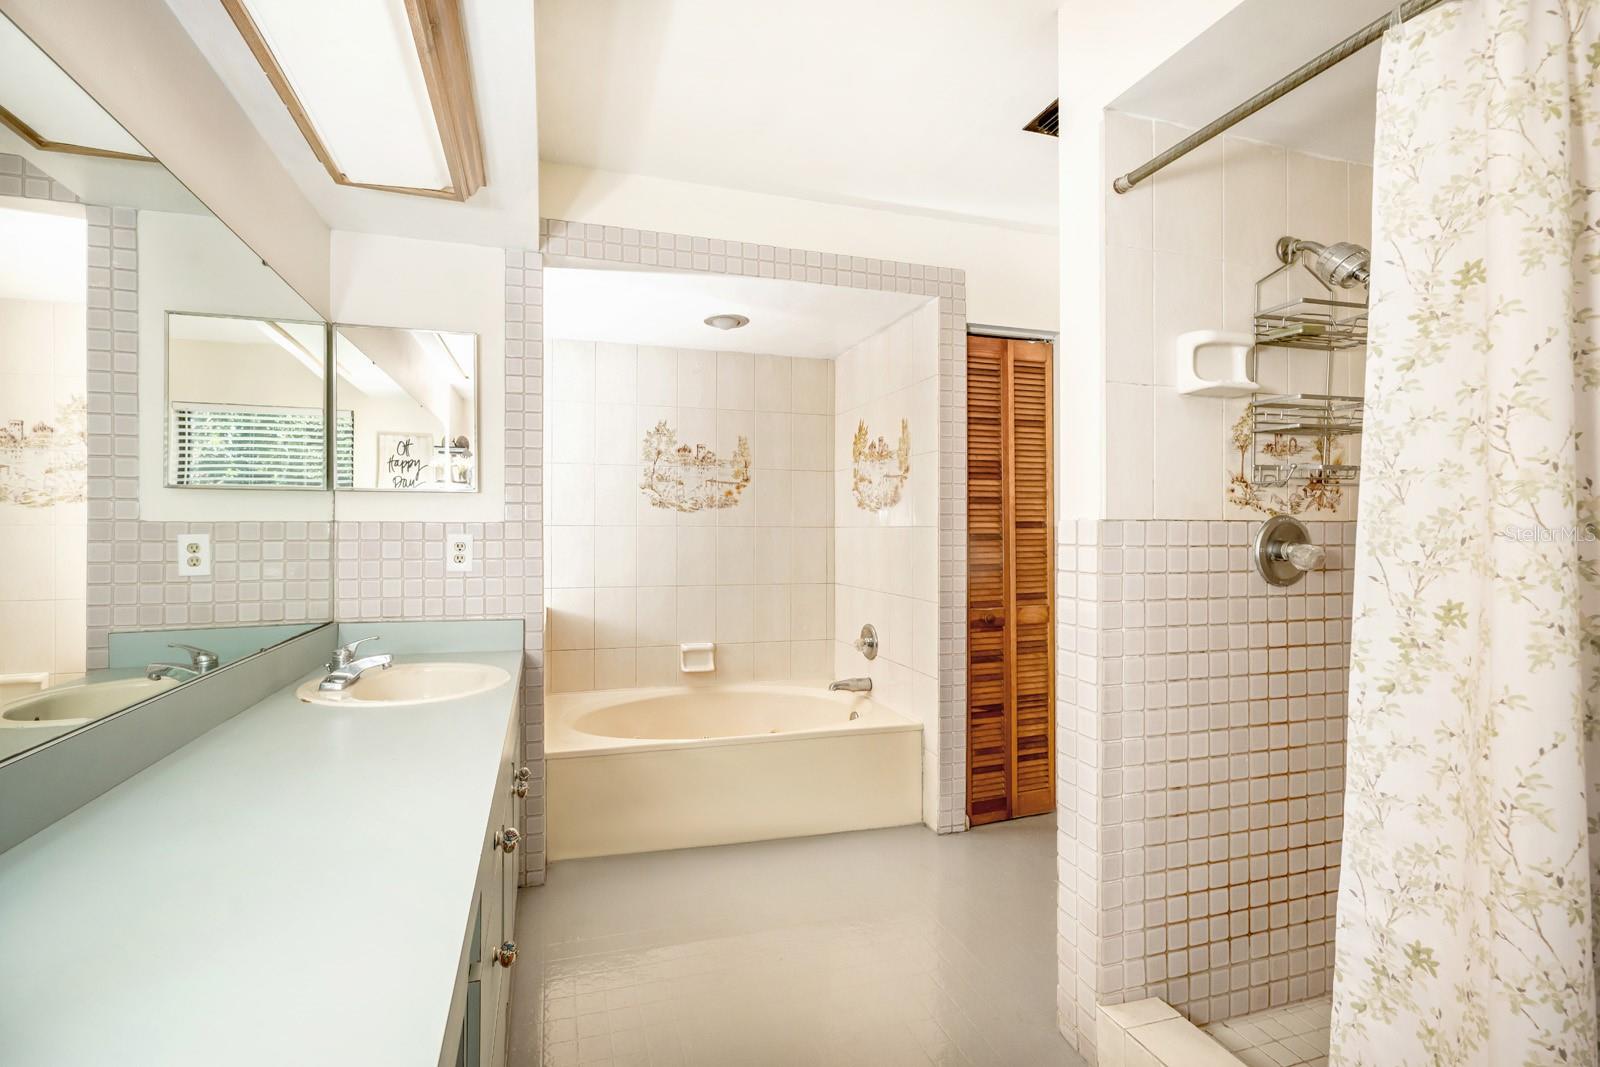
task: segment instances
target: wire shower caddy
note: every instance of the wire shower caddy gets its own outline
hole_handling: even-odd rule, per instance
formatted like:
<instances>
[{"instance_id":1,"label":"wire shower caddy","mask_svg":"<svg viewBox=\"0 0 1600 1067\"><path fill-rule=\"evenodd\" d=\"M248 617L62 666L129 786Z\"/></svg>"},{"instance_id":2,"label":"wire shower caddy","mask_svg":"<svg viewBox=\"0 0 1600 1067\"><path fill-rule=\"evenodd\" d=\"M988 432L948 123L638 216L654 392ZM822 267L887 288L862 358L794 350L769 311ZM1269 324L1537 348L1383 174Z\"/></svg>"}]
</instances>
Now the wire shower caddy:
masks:
<instances>
[{"instance_id":1,"label":"wire shower caddy","mask_svg":"<svg viewBox=\"0 0 1600 1067\"><path fill-rule=\"evenodd\" d=\"M1361 397L1337 394L1333 387L1335 353L1367 344L1368 303L1343 299L1294 254L1278 267L1255 282L1254 340L1257 348L1272 347L1323 353L1325 364L1323 391L1257 397L1250 402L1243 432L1247 434L1251 484L1259 488L1282 488L1297 483L1329 488L1359 483L1359 464L1346 459L1362 432L1364 404ZM1268 304L1264 294L1276 279L1287 278L1297 265L1318 285L1319 294Z\"/></svg>"}]
</instances>

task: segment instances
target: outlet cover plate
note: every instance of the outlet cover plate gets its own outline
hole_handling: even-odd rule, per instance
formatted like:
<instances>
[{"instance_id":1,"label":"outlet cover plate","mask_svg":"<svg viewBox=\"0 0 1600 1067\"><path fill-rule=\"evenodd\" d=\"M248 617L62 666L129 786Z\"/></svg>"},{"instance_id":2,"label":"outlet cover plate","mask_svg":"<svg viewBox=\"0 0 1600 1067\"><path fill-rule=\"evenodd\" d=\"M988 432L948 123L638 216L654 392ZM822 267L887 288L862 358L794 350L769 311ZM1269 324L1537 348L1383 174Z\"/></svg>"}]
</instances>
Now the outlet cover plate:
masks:
<instances>
[{"instance_id":1,"label":"outlet cover plate","mask_svg":"<svg viewBox=\"0 0 1600 1067\"><path fill-rule=\"evenodd\" d=\"M447 572L460 573L470 572L473 567L473 537L467 534L448 534L445 539L445 568Z\"/></svg>"},{"instance_id":2,"label":"outlet cover plate","mask_svg":"<svg viewBox=\"0 0 1600 1067\"><path fill-rule=\"evenodd\" d=\"M178 569L180 577L194 577L209 576L212 571L211 539L209 533L188 533L177 536L176 543Z\"/></svg>"}]
</instances>

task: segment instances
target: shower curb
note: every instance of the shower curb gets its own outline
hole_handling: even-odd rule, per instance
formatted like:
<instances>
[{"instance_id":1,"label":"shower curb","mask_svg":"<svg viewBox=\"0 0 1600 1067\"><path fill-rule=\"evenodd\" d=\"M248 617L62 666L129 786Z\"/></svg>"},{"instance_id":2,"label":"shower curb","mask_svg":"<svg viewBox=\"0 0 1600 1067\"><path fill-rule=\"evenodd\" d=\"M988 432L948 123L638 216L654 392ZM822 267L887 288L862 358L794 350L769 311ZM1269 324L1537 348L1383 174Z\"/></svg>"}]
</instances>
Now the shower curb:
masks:
<instances>
[{"instance_id":1,"label":"shower curb","mask_svg":"<svg viewBox=\"0 0 1600 1067\"><path fill-rule=\"evenodd\" d=\"M1115 1005L1102 1005L1097 1008L1096 1047L1098 1067L1245 1067L1243 1061L1159 998L1146 999Z\"/></svg>"}]
</instances>

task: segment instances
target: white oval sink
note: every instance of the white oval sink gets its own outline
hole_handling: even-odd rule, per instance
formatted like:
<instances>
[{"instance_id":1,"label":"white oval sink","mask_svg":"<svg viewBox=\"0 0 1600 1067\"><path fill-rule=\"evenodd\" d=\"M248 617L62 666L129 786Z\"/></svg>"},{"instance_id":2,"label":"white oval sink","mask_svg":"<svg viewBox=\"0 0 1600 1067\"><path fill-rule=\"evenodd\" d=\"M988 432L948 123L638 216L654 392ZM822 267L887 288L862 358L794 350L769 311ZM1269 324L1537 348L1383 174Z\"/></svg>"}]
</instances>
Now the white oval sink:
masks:
<instances>
[{"instance_id":1,"label":"white oval sink","mask_svg":"<svg viewBox=\"0 0 1600 1067\"><path fill-rule=\"evenodd\" d=\"M150 679L137 677L103 682L74 684L51 689L0 707L0 727L64 727L81 725L132 705L181 684L172 678Z\"/></svg>"},{"instance_id":2,"label":"white oval sink","mask_svg":"<svg viewBox=\"0 0 1600 1067\"><path fill-rule=\"evenodd\" d=\"M440 662L397 664L385 669L369 669L347 688L339 691L323 691L318 688L323 676L316 677L302 684L295 692L300 701L335 706L357 706L368 707L425 704L469 697L498 687L509 680L510 674L497 667L481 664Z\"/></svg>"}]
</instances>

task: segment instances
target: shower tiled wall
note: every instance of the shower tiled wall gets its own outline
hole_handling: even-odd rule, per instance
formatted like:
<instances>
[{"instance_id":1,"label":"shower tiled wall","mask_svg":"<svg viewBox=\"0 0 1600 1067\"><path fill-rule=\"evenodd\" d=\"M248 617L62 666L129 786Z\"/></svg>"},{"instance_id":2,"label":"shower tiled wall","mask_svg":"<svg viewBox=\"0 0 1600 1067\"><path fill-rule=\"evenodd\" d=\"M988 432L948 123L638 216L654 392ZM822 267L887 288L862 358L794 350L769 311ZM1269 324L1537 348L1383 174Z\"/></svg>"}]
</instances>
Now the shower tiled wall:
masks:
<instances>
[{"instance_id":1,"label":"shower tiled wall","mask_svg":"<svg viewBox=\"0 0 1600 1067\"><path fill-rule=\"evenodd\" d=\"M1192 132L1187 128L1116 112L1106 112L1105 331L1105 406L1109 456L1106 514L1110 518L1234 519L1287 510L1287 491L1257 491L1258 503L1240 506L1240 458L1233 432L1248 400L1181 395L1176 390L1177 337L1188 331L1215 330L1251 335L1259 280L1280 266L1274 246L1285 235L1327 243L1351 241L1370 246L1372 169L1364 164L1317 156L1239 137L1219 136L1124 195L1111 192L1111 180ZM1260 348L1251 369L1266 393L1361 393L1365 351L1358 348L1333 353L1330 382L1328 357L1315 351ZM1299 267L1263 287L1261 300L1270 307L1294 296L1328 295ZM1354 519L1356 492L1352 487L1331 510L1312 510L1305 517ZM1340 299L1364 301L1365 290L1338 291Z\"/></svg>"},{"instance_id":2,"label":"shower tiled wall","mask_svg":"<svg viewBox=\"0 0 1600 1067\"><path fill-rule=\"evenodd\" d=\"M1333 912L1339 870L1354 522L1310 522L1313 539L1329 550L1325 564L1292 588L1269 587L1254 569L1250 551L1255 522L1214 521L1083 521L1063 528L1059 559L1059 827L1063 839L1060 906L1062 1020L1084 1048L1093 1040L1095 1005L1157 996L1199 1024L1323 994L1331 980Z\"/></svg>"},{"instance_id":3,"label":"shower tiled wall","mask_svg":"<svg viewBox=\"0 0 1600 1067\"><path fill-rule=\"evenodd\" d=\"M833 454L836 574L832 673L835 677L870 676L874 682L873 699L923 723L923 821L937 829L940 796L939 615L939 414L938 309L931 302L842 353L836 362ZM877 658L868 662L854 646L865 623L874 624L881 642ZM858 438L869 451L882 445L895 459L857 462ZM898 454L904 443L908 466L902 477ZM858 469L866 482L855 482Z\"/></svg>"},{"instance_id":4,"label":"shower tiled wall","mask_svg":"<svg viewBox=\"0 0 1600 1067\"><path fill-rule=\"evenodd\" d=\"M1191 131L1169 124L1110 111L1105 114L1105 518L1059 530L1058 831L1061 836L1060 1021L1068 1038L1093 1059L1095 1005L1159 996L1199 1023L1319 995L1329 982L1343 782L1343 730L1357 490L1316 501L1241 484L1238 422L1249 400L1186 396L1176 392L1177 336L1196 329L1251 333L1259 279L1275 269L1278 237L1370 244L1371 167L1235 137L1216 138L1123 196L1110 190L1111 180ZM1261 520L1276 510L1297 510L1330 552L1324 567L1288 590L1269 589L1249 561L1247 548ZM1328 358L1315 351L1259 348L1251 370L1268 394L1328 390ZM1366 353L1356 347L1332 355L1332 391L1361 395ZM1310 276L1298 268L1263 287L1264 304L1317 293ZM1350 441L1346 459L1359 462L1359 442ZM1365 300L1360 288L1339 297Z\"/></svg>"},{"instance_id":5,"label":"shower tiled wall","mask_svg":"<svg viewBox=\"0 0 1600 1067\"><path fill-rule=\"evenodd\" d=\"M831 669L834 361L554 339L549 360L546 419L550 492L547 501L551 691L752 681L826 681ZM748 447L751 479L730 507L683 511L658 506L643 489L641 452L648 432L665 422L681 446L711 448L723 460L733 459L742 438ZM716 643L717 669L712 675L685 675L680 671L679 643Z\"/></svg>"},{"instance_id":6,"label":"shower tiled wall","mask_svg":"<svg viewBox=\"0 0 1600 1067\"><path fill-rule=\"evenodd\" d=\"M525 806L521 885L542 885L546 874L543 726L544 661L543 526L543 296L541 258L537 251L505 251L504 521L479 523L337 522L334 533L336 564L334 583L336 617L341 621L392 621L520 617L524 625L524 666L522 682L522 758L533 774ZM442 548L446 535L463 531L474 538L477 560L470 574L446 573Z\"/></svg>"},{"instance_id":7,"label":"shower tiled wall","mask_svg":"<svg viewBox=\"0 0 1600 1067\"><path fill-rule=\"evenodd\" d=\"M939 602L940 606L939 721L940 744L938 829L941 833L965 829L966 710L965 705L966 487L965 410L966 404L965 341L967 320L964 270L726 240L550 219L543 222L545 255L576 262L593 261L755 277L782 278L827 285L918 294L937 299L939 359Z\"/></svg>"}]
</instances>

